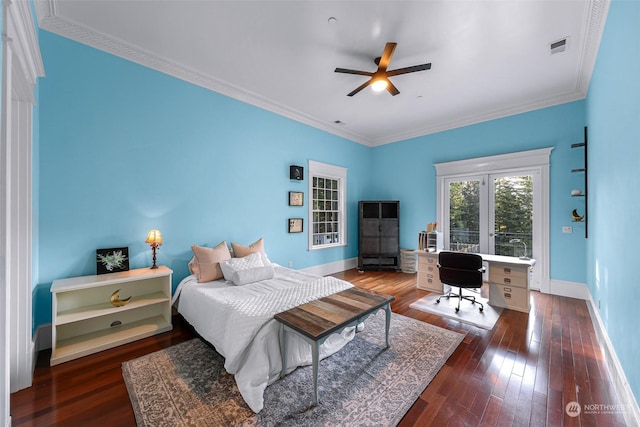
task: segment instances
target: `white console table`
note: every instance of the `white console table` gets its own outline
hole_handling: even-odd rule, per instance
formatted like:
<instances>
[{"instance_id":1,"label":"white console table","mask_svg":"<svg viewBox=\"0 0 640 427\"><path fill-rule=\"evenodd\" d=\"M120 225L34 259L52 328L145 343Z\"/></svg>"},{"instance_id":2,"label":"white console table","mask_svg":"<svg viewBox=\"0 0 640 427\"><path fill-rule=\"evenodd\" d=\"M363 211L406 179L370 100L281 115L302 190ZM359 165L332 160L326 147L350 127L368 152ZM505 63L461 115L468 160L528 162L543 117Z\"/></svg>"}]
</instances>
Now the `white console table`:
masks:
<instances>
[{"instance_id":1,"label":"white console table","mask_svg":"<svg viewBox=\"0 0 640 427\"><path fill-rule=\"evenodd\" d=\"M530 312L530 270L535 263L534 259L525 260L515 257L485 254L479 254L488 265L489 299L489 305L526 312ZM417 286L420 289L440 294L444 294L444 288L439 278L438 265L438 252L416 251L418 257Z\"/></svg>"}]
</instances>

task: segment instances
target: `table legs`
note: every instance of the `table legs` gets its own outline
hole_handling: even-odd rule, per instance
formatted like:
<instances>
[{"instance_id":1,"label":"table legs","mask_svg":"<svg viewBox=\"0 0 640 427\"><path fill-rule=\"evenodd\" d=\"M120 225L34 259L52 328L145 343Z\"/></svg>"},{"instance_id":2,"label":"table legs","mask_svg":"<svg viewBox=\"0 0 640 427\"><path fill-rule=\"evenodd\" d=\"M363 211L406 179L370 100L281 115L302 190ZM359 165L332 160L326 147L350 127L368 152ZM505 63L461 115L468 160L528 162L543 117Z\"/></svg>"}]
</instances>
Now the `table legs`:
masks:
<instances>
[{"instance_id":1,"label":"table legs","mask_svg":"<svg viewBox=\"0 0 640 427\"><path fill-rule=\"evenodd\" d=\"M281 344L281 354L282 366L280 375L280 379L284 378L286 371L287 365L286 367L287 355L287 337L288 333L287 330L287 326L283 325L280 332L282 334L280 342Z\"/></svg>"},{"instance_id":2,"label":"table legs","mask_svg":"<svg viewBox=\"0 0 640 427\"><path fill-rule=\"evenodd\" d=\"M387 304L384 308L386 313L385 330L386 349L390 347L389 340L389 335L391 316L391 311L390 304Z\"/></svg>"},{"instance_id":3,"label":"table legs","mask_svg":"<svg viewBox=\"0 0 640 427\"><path fill-rule=\"evenodd\" d=\"M316 341L311 344L312 350L312 356L313 378L314 389L313 400L313 406L317 406L318 402L318 375L319 353L319 343Z\"/></svg>"},{"instance_id":4,"label":"table legs","mask_svg":"<svg viewBox=\"0 0 640 427\"><path fill-rule=\"evenodd\" d=\"M326 337L320 340L315 341L300 334L298 335L311 345L312 355L313 383L314 390L313 393L313 406L317 406L319 401L318 396L318 376L319 354L319 347L326 339ZM297 332L285 325L282 325L281 334L282 332L281 343L282 371L281 369L280 378L284 378L286 370L288 333ZM390 348L389 338L389 334L392 310L391 312L390 304L386 304L384 308L386 316L385 323L385 338L386 348ZM355 323L356 327L360 320Z\"/></svg>"}]
</instances>

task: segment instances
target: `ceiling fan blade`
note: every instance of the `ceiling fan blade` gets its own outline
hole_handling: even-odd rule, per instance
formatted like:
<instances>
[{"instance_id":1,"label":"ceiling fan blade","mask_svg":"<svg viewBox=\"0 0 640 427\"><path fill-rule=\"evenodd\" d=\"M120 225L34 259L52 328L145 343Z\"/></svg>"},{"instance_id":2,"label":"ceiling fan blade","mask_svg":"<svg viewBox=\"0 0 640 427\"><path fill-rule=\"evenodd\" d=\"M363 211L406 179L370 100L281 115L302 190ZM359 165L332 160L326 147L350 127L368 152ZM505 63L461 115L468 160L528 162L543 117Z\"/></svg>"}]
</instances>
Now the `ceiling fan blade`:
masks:
<instances>
[{"instance_id":1,"label":"ceiling fan blade","mask_svg":"<svg viewBox=\"0 0 640 427\"><path fill-rule=\"evenodd\" d=\"M426 63L428 64L423 64L404 68L387 71L386 75L389 77L395 76L403 74L409 73L431 69L431 63Z\"/></svg>"},{"instance_id":2,"label":"ceiling fan blade","mask_svg":"<svg viewBox=\"0 0 640 427\"><path fill-rule=\"evenodd\" d=\"M339 73L353 74L358 75L371 76L375 73L369 72L356 70L341 68L336 68L334 72Z\"/></svg>"},{"instance_id":3,"label":"ceiling fan blade","mask_svg":"<svg viewBox=\"0 0 640 427\"><path fill-rule=\"evenodd\" d=\"M396 86L390 81L388 79L387 91L393 96L394 96L400 93Z\"/></svg>"},{"instance_id":4,"label":"ceiling fan blade","mask_svg":"<svg viewBox=\"0 0 640 427\"><path fill-rule=\"evenodd\" d=\"M369 80L348 94L347 96L351 97L353 96L370 85L371 81L372 80Z\"/></svg>"},{"instance_id":5,"label":"ceiling fan blade","mask_svg":"<svg viewBox=\"0 0 640 427\"><path fill-rule=\"evenodd\" d=\"M378 66L378 71L386 71L389 65L394 52L397 45L397 43L391 42L386 43L386 44Z\"/></svg>"}]
</instances>

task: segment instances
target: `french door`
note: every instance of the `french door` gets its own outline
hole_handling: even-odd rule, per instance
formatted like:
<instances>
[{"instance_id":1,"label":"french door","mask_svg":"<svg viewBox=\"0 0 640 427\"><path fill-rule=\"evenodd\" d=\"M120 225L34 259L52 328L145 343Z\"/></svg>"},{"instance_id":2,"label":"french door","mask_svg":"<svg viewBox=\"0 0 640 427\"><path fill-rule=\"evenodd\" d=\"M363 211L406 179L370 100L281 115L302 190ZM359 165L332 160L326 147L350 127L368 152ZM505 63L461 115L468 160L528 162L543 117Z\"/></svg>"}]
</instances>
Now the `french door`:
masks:
<instances>
[{"instance_id":1,"label":"french door","mask_svg":"<svg viewBox=\"0 0 640 427\"><path fill-rule=\"evenodd\" d=\"M536 223L536 207L536 201L540 201L539 192L539 180L540 174L538 170L516 170L496 173L449 177L444 179L444 215L443 222L444 246L450 250L477 253L533 258L540 253L538 249L540 230L535 230L541 226ZM533 279L532 284L538 283Z\"/></svg>"}]
</instances>

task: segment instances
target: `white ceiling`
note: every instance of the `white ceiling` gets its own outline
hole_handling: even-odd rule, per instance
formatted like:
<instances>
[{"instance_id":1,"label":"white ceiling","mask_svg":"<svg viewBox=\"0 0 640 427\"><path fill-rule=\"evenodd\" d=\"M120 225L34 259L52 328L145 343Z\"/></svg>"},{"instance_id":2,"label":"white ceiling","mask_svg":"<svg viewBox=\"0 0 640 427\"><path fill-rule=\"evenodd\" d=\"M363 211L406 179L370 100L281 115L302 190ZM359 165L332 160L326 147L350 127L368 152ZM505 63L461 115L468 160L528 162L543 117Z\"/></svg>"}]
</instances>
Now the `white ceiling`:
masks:
<instances>
[{"instance_id":1,"label":"white ceiling","mask_svg":"<svg viewBox=\"0 0 640 427\"><path fill-rule=\"evenodd\" d=\"M91 0L36 0L39 27L254 105L369 146L374 146L580 99L586 95L608 8L609 0L399 1L319 1ZM333 73L336 67L375 71L374 57L380 56L387 41L398 42L389 70L430 62L432 69L390 78L401 94L375 93L369 87L351 98L345 95L368 79L363 76ZM568 36L567 51L551 55L549 44Z\"/></svg>"}]
</instances>

